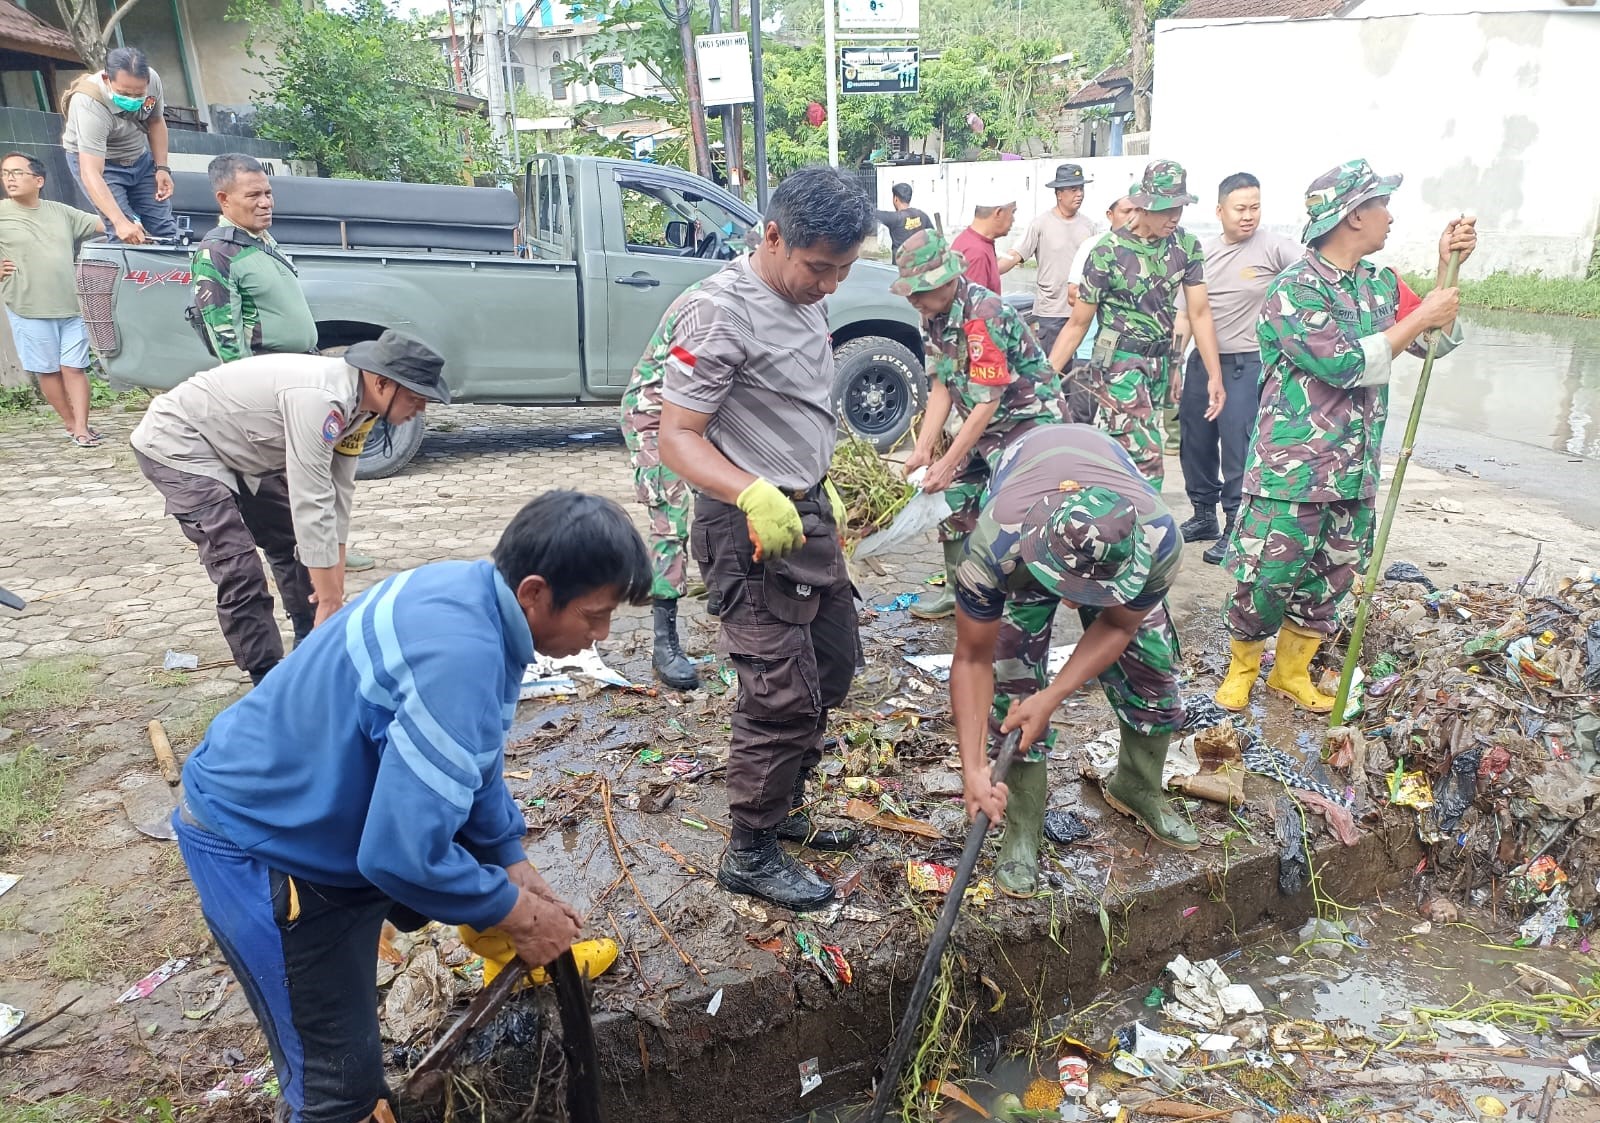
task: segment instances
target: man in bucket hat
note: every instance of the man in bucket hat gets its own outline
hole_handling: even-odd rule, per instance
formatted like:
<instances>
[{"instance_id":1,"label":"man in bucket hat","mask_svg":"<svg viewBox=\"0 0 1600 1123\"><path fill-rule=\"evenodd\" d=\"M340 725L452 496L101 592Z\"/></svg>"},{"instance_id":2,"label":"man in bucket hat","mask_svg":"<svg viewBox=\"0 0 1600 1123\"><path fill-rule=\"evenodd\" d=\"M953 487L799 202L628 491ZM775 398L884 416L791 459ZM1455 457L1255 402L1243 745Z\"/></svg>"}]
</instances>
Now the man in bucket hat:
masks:
<instances>
[{"instance_id":1,"label":"man in bucket hat","mask_svg":"<svg viewBox=\"0 0 1600 1123\"><path fill-rule=\"evenodd\" d=\"M1038 259L1034 312L1039 342L1047 354L1070 316L1069 270L1080 246L1097 235L1099 228L1093 220L1080 212L1084 199L1084 187L1089 181L1078 163L1064 163L1058 166L1054 178L1044 185L1055 192L1055 206L1033 219L1019 244L999 261L1002 274L1032 257Z\"/></svg>"},{"instance_id":2,"label":"man in bucket hat","mask_svg":"<svg viewBox=\"0 0 1600 1123\"><path fill-rule=\"evenodd\" d=\"M422 412L429 402L447 404L451 396L442 376L444 360L419 340L390 329L377 340L357 343L339 358L305 354L267 354L227 363L195 376L155 399L130 438L140 470L166 498L166 512L176 519L217 588L217 615L236 664L256 684L282 659L284 650L258 549L267 555L297 643L340 608L344 599L344 565L357 463L366 432L380 419L392 429Z\"/></svg>"},{"instance_id":3,"label":"man in bucket hat","mask_svg":"<svg viewBox=\"0 0 1600 1123\"><path fill-rule=\"evenodd\" d=\"M965 261L937 232L929 230L909 238L898 257L900 276L890 290L905 297L921 313L929 396L914 449L903 467L907 474L925 467L924 492L943 492L952 514L940 527L946 565L946 585L937 597L912 606L912 614L925 619L941 618L954 612L953 577L965 537L976 523L993 461L1012 439L1039 424L1066 420L1062 383L1019 314L996 294L964 278ZM963 422L945 454L934 461L934 450L953 406Z\"/></svg>"},{"instance_id":4,"label":"man in bucket hat","mask_svg":"<svg viewBox=\"0 0 1600 1123\"><path fill-rule=\"evenodd\" d=\"M968 811L1005 823L995 880L1009 895L1032 895L1038 872L1037 854L1048 790L1046 757L1054 738L1049 717L1068 697L1097 677L1119 721L1121 742L1117 768L1104 785L1106 801L1165 844L1190 851L1200 844L1192 825L1171 810L1162 789L1162 770L1170 740L1183 718L1176 671L1180 648L1164 602L1180 567L1182 544L1176 522L1128 455L1109 435L1085 425L1040 426L1013 442L999 458L986 503L957 569L957 637L950 682ZM1052 620L1061 604L1076 606L1085 632L1064 667L1050 680L1047 669ZM1003 785L989 783L987 755L1011 729L1021 729L1023 751Z\"/></svg>"},{"instance_id":5,"label":"man in bucket hat","mask_svg":"<svg viewBox=\"0 0 1600 1123\"><path fill-rule=\"evenodd\" d=\"M1476 247L1475 219L1465 217L1448 222L1438 242L1438 286L1420 301L1389 268L1378 268L1366 256L1383 248L1393 221L1387 203L1402 177L1379 177L1364 160L1352 160L1321 175L1307 188L1306 256L1270 283L1257 330L1263 373L1260 409L1243 483L1243 498L1225 561L1238 583L1225 617L1231 638L1231 664L1215 700L1235 712L1246 708L1267 640L1277 633L1276 659L1267 686L1314 713L1329 713L1335 700L1314 687L1309 668L1320 644L1337 630L1337 609L1369 551L1392 359L1403 351L1426 354L1425 332L1446 328L1435 354L1445 354L1461 340L1455 329L1458 291L1444 286L1449 256L1458 251L1464 261Z\"/></svg>"},{"instance_id":6,"label":"man in bucket hat","mask_svg":"<svg viewBox=\"0 0 1600 1123\"><path fill-rule=\"evenodd\" d=\"M1220 414L1224 398L1215 333L1203 278L1203 253L1198 241L1178 225L1184 207L1198 200L1187 191L1184 168L1172 160L1150 162L1131 200L1136 210L1127 226L1108 233L1089 254L1071 318L1049 353L1052 367L1066 370L1093 320L1100 326L1089 375L1097 404L1097 423L1113 435L1159 492L1164 476L1162 409L1175 401L1172 368L1173 334L1180 288L1186 298L1192 334L1207 373L1208 420Z\"/></svg>"}]
</instances>

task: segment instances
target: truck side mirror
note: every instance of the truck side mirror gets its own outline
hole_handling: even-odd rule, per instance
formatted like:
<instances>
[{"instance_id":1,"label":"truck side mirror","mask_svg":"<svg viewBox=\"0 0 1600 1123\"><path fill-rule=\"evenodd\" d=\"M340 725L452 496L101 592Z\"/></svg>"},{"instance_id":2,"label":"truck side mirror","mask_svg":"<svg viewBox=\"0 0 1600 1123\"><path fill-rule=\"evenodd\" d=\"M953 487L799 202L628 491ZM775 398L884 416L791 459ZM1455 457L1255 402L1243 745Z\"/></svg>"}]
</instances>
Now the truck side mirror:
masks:
<instances>
[{"instance_id":1,"label":"truck side mirror","mask_svg":"<svg viewBox=\"0 0 1600 1123\"><path fill-rule=\"evenodd\" d=\"M665 229L665 241L670 248L680 249L688 248L691 244L692 233L690 223L682 220L672 220L667 223Z\"/></svg>"}]
</instances>

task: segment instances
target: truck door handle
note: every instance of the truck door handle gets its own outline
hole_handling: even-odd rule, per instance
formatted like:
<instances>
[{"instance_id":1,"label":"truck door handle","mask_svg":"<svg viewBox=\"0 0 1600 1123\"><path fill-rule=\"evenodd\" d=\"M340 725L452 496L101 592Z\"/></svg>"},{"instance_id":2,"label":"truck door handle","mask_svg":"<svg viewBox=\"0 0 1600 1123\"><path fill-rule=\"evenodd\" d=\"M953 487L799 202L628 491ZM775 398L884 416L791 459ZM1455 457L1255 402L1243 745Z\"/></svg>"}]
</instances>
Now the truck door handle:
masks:
<instances>
[{"instance_id":1,"label":"truck door handle","mask_svg":"<svg viewBox=\"0 0 1600 1123\"><path fill-rule=\"evenodd\" d=\"M642 272L637 272L631 275L616 278L614 283L641 288L658 287L661 281Z\"/></svg>"}]
</instances>

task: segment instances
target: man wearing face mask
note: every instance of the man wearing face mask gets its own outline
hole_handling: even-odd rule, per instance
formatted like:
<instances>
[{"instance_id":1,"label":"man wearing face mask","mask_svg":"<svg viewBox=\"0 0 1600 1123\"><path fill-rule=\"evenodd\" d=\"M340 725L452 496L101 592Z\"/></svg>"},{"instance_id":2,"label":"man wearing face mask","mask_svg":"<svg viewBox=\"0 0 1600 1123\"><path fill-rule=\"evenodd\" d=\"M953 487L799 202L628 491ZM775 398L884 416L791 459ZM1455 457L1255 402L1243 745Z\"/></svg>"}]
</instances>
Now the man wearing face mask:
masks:
<instances>
[{"instance_id":1,"label":"man wearing face mask","mask_svg":"<svg viewBox=\"0 0 1600 1123\"><path fill-rule=\"evenodd\" d=\"M109 240L140 244L149 237L170 238L178 233L171 206L173 182L168 164L169 144L161 79L140 49L121 46L108 52L104 71L75 79L63 97L63 112L66 119L62 140L73 176L105 221Z\"/></svg>"},{"instance_id":2,"label":"man wearing face mask","mask_svg":"<svg viewBox=\"0 0 1600 1123\"><path fill-rule=\"evenodd\" d=\"M283 658L283 646L257 547L267 555L298 642L339 609L344 599L345 559L357 457L345 443L378 418L395 427L422 412L429 401L447 405L451 394L442 377L443 359L417 339L390 330L377 340L354 344L344 356L264 355L229 363L196 375L154 400L130 439L141 471L166 498L166 510L199 550L200 559L217 587L218 620L236 663L257 684Z\"/></svg>"},{"instance_id":3,"label":"man wearing face mask","mask_svg":"<svg viewBox=\"0 0 1600 1123\"><path fill-rule=\"evenodd\" d=\"M1100 328L1089 370L1099 425L1119 442L1159 492L1164 476L1162 412L1172 395L1172 342L1180 288L1187 299L1193 336L1208 377L1206 419L1214 419L1222 410L1224 398L1215 334L1203 277L1203 254L1198 241L1179 226L1183 208L1198 200L1187 192L1185 170L1174 161L1160 160L1148 164L1138 188L1129 196L1135 210L1127 225L1106 235L1089 254L1072 315L1050 352L1051 366L1065 370L1094 319Z\"/></svg>"},{"instance_id":4,"label":"man wearing face mask","mask_svg":"<svg viewBox=\"0 0 1600 1123\"><path fill-rule=\"evenodd\" d=\"M825 300L848 275L876 221L869 199L834 169L813 166L792 174L774 191L754 249L679 299L670 310L647 358L665 362L659 433L660 460L698 492L690 545L721 627L719 649L729 654L739 680L727 773L732 838L717 876L723 887L794 909L814 908L833 898L833 887L779 848L780 838L820 849L844 850L854 843L854 831L815 830L805 810L805 783L821 758L828 711L845 701L860 649L856 613L839 537L843 507L826 478L838 432L832 397L834 367Z\"/></svg>"}]
</instances>

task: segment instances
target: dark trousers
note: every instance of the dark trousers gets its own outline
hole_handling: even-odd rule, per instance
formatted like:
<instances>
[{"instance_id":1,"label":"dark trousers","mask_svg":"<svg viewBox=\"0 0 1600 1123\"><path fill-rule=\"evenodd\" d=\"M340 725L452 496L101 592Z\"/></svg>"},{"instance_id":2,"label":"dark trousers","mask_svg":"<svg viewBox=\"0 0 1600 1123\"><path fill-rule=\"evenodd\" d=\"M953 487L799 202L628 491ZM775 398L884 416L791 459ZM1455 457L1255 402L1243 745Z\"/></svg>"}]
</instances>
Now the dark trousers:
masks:
<instances>
[{"instance_id":1,"label":"dark trousers","mask_svg":"<svg viewBox=\"0 0 1600 1123\"><path fill-rule=\"evenodd\" d=\"M735 842L748 842L755 831L776 828L788 815L797 778L820 762L828 711L844 701L857 666L859 638L852 591L837 533L824 497L816 494L796 502L807 535L803 547L773 562L755 562L744 514L736 507L704 495L698 496L690 543L708 590L709 607L721 622L718 650L729 656L739 679L738 697L732 717L727 786Z\"/></svg>"},{"instance_id":2,"label":"dark trousers","mask_svg":"<svg viewBox=\"0 0 1600 1123\"><path fill-rule=\"evenodd\" d=\"M178 230L170 199L159 202L155 197L155 162L148 149L139 159L129 164L121 164L108 160L104 164L103 178L116 203L128 219L139 222L151 237L171 238L177 236ZM66 152L69 167L81 190L83 184L78 153ZM111 218L102 214L105 224L107 241L119 242Z\"/></svg>"},{"instance_id":3,"label":"dark trousers","mask_svg":"<svg viewBox=\"0 0 1600 1123\"><path fill-rule=\"evenodd\" d=\"M241 481L237 493L212 478L175 470L134 451L141 471L166 498L166 513L175 518L186 538L197 546L201 562L216 586L218 620L236 665L247 672L264 673L282 659L284 651L273 602L257 547L266 555L289 619L307 625L314 616L309 575L298 559L286 478L282 474L264 477L255 494Z\"/></svg>"},{"instance_id":4,"label":"dark trousers","mask_svg":"<svg viewBox=\"0 0 1600 1123\"><path fill-rule=\"evenodd\" d=\"M1226 399L1221 415L1209 422L1204 417L1208 404L1207 376L1198 352L1190 354L1184 378L1179 411L1181 438L1180 460L1188 498L1196 512L1221 506L1226 514L1232 516L1239 508L1243 473L1259 407L1261 362L1258 352L1224 354L1219 357Z\"/></svg>"}]
</instances>

